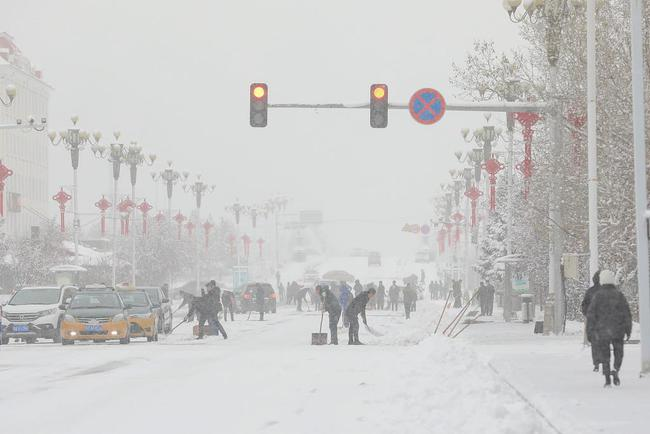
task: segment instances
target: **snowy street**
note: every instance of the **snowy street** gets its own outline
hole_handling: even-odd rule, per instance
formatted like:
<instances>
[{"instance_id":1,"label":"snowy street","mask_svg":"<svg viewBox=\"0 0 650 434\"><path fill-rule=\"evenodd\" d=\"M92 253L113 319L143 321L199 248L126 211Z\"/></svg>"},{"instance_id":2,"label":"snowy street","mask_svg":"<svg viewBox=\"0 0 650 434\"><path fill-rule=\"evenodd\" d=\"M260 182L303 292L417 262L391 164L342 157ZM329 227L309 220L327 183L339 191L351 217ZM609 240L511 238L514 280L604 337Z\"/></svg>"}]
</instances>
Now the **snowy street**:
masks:
<instances>
[{"instance_id":1,"label":"snowy street","mask_svg":"<svg viewBox=\"0 0 650 434\"><path fill-rule=\"evenodd\" d=\"M166 433L202 431L211 424L225 432L250 433L259 432L282 433L290 432L425 433L437 432L488 433L552 433L521 399L496 377L484 361L469 346L443 338L426 338L435 325L434 314L440 306L422 302L412 321L407 323L401 313L369 311L368 323L385 335L376 339L362 329L361 339L369 345L360 347L338 346L315 347L310 345L310 333L318 329L319 315L313 312L301 314L286 306L267 321L248 321L240 315L234 323L224 323L231 339L211 337L202 342L192 341L190 327L182 326L171 336L155 344L135 342L125 347L115 344L78 344L72 347L48 344L27 345L13 344L2 348L0 375L3 392L0 396L0 412L4 432L39 434L52 433L51 426L66 427L65 433L114 433L117 423L134 431Z\"/></svg>"}]
</instances>

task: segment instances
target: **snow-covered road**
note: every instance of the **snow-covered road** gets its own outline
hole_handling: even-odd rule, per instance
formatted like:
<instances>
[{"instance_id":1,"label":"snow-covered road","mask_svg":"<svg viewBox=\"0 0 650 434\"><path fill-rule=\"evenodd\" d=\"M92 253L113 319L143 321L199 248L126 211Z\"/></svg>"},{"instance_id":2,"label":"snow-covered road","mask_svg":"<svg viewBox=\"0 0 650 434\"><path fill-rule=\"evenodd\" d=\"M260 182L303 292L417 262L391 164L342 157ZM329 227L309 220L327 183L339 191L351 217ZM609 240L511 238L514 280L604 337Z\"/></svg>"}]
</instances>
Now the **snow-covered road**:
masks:
<instances>
[{"instance_id":1,"label":"snow-covered road","mask_svg":"<svg viewBox=\"0 0 650 434\"><path fill-rule=\"evenodd\" d=\"M184 433L188 432L267 433L541 433L551 432L541 419L495 375L468 344L431 336L439 305L421 301L413 320L405 322L402 312L369 312L369 323L385 335L373 338L363 329L361 337L367 346L310 346L310 333L317 330L320 315L314 312L299 313L286 306L266 321L247 321L245 316L224 324L231 337L226 341L216 336L194 342L189 326L182 326L171 336L156 343L134 342L126 347L115 344L78 344L72 347L49 344L3 346L0 355L0 424L3 432L15 434L92 433Z\"/></svg>"}]
</instances>

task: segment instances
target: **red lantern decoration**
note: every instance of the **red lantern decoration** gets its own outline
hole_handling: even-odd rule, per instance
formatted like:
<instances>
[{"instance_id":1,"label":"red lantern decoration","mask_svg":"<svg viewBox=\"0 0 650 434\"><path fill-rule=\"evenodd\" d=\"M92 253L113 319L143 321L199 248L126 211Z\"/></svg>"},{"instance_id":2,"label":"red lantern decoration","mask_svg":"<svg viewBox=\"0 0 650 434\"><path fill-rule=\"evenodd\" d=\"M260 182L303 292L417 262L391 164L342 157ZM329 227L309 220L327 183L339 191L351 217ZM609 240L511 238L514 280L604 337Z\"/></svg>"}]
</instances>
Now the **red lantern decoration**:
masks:
<instances>
[{"instance_id":1,"label":"red lantern decoration","mask_svg":"<svg viewBox=\"0 0 650 434\"><path fill-rule=\"evenodd\" d=\"M143 215L143 235L146 235L147 231L147 219L149 211L154 208L145 200L137 207L142 213Z\"/></svg>"},{"instance_id":2,"label":"red lantern decoration","mask_svg":"<svg viewBox=\"0 0 650 434\"><path fill-rule=\"evenodd\" d=\"M477 200L484 194L475 186L473 186L463 194L470 199L471 207L472 211L471 220L471 225L472 227L476 226L477 220Z\"/></svg>"},{"instance_id":3,"label":"red lantern decoration","mask_svg":"<svg viewBox=\"0 0 650 434\"><path fill-rule=\"evenodd\" d=\"M205 249L207 250L209 246L209 234L214 225L208 221L206 221L203 225L205 240Z\"/></svg>"},{"instance_id":4,"label":"red lantern decoration","mask_svg":"<svg viewBox=\"0 0 650 434\"><path fill-rule=\"evenodd\" d=\"M4 217L4 196L5 180L12 175L13 175L13 171L3 164L1 159L0 161L0 217Z\"/></svg>"},{"instance_id":5,"label":"red lantern decoration","mask_svg":"<svg viewBox=\"0 0 650 434\"><path fill-rule=\"evenodd\" d=\"M505 168L505 165L500 162L494 157L483 163L481 167L489 174L490 191L489 194L489 204L491 212L496 210L496 183L497 179L496 176L499 172Z\"/></svg>"},{"instance_id":6,"label":"red lantern decoration","mask_svg":"<svg viewBox=\"0 0 650 434\"><path fill-rule=\"evenodd\" d=\"M250 250L251 238L247 235L246 234L241 237L243 243L244 251L244 255L249 258Z\"/></svg>"},{"instance_id":7,"label":"red lantern decoration","mask_svg":"<svg viewBox=\"0 0 650 434\"><path fill-rule=\"evenodd\" d=\"M60 228L61 232L65 232L65 204L73 197L67 193L62 189L55 195L51 198L59 204L60 216Z\"/></svg>"},{"instance_id":8,"label":"red lantern decoration","mask_svg":"<svg viewBox=\"0 0 650 434\"><path fill-rule=\"evenodd\" d=\"M259 257L262 258L263 256L263 246L265 242L265 240L261 238L257 240L258 245L259 249Z\"/></svg>"},{"instance_id":9,"label":"red lantern decoration","mask_svg":"<svg viewBox=\"0 0 650 434\"><path fill-rule=\"evenodd\" d=\"M534 169L534 164L532 160L532 151L533 127L541 118L540 114L529 112L519 112L514 114L515 119L517 119L522 126L523 130L524 146L524 161L516 165L516 169L520 171L524 177L524 197L527 198L529 193L530 179L532 177Z\"/></svg>"},{"instance_id":10,"label":"red lantern decoration","mask_svg":"<svg viewBox=\"0 0 650 434\"><path fill-rule=\"evenodd\" d=\"M179 211L174 218L178 226L178 240L182 239L181 238L181 231L183 222L186 220L186 217Z\"/></svg>"},{"instance_id":11,"label":"red lantern decoration","mask_svg":"<svg viewBox=\"0 0 650 434\"><path fill-rule=\"evenodd\" d=\"M131 211L136 205L132 200L127 197L118 204L118 210L121 216L121 235L125 236L129 236L129 216Z\"/></svg>"},{"instance_id":12,"label":"red lantern decoration","mask_svg":"<svg viewBox=\"0 0 650 434\"><path fill-rule=\"evenodd\" d=\"M193 230L195 229L195 225L192 221L188 221L185 226L188 232L188 236L191 238L193 234Z\"/></svg>"},{"instance_id":13,"label":"red lantern decoration","mask_svg":"<svg viewBox=\"0 0 650 434\"><path fill-rule=\"evenodd\" d=\"M100 211L101 218L100 220L100 224L101 236L104 238L106 230L105 217L106 211L110 208L112 204L106 199L103 194L102 197L99 201L94 204Z\"/></svg>"}]
</instances>

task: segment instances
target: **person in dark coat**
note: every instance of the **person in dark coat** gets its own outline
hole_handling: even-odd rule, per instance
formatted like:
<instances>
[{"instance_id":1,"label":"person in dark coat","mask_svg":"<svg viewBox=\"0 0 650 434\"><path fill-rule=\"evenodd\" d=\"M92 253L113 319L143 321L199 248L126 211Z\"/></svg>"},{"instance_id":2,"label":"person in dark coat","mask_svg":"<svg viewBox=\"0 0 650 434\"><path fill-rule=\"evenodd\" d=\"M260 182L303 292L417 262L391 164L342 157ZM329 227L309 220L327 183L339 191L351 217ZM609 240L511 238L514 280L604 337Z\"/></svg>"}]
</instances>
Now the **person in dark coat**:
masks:
<instances>
[{"instance_id":1,"label":"person in dark coat","mask_svg":"<svg viewBox=\"0 0 650 434\"><path fill-rule=\"evenodd\" d=\"M478 290L479 295L478 297L480 305L481 315L483 316L487 315L487 302L488 296L487 292L488 288L487 287L484 283L485 282L481 281Z\"/></svg>"},{"instance_id":2,"label":"person in dark coat","mask_svg":"<svg viewBox=\"0 0 650 434\"><path fill-rule=\"evenodd\" d=\"M199 326L198 339L203 339L204 335L204 326L207 320L208 325L220 332L224 339L227 339L227 335L225 330L218 319L218 308L221 304L220 299L220 295L216 288L211 288L206 295L202 288L202 295L199 297L194 297L190 304L190 310L185 318L186 322L195 315L198 315Z\"/></svg>"},{"instance_id":3,"label":"person in dark coat","mask_svg":"<svg viewBox=\"0 0 650 434\"><path fill-rule=\"evenodd\" d=\"M361 285L359 280L355 280L355 282L353 288L354 293L355 297L359 295L363 292L363 286Z\"/></svg>"},{"instance_id":4,"label":"person in dark coat","mask_svg":"<svg viewBox=\"0 0 650 434\"><path fill-rule=\"evenodd\" d=\"M279 298L280 301L283 301L285 298L285 288L281 281L278 286Z\"/></svg>"},{"instance_id":5,"label":"person in dark coat","mask_svg":"<svg viewBox=\"0 0 650 434\"><path fill-rule=\"evenodd\" d=\"M230 315L232 321L234 321L234 317L235 297L233 292L229 291L222 291L222 302L224 310L224 320L228 322L228 315Z\"/></svg>"},{"instance_id":6,"label":"person in dark coat","mask_svg":"<svg viewBox=\"0 0 650 434\"><path fill-rule=\"evenodd\" d=\"M461 308L462 306L462 292L461 285L462 281L460 280L453 280L452 283L452 288L453 292L452 294L454 298L454 303L453 307L456 308Z\"/></svg>"},{"instance_id":7,"label":"person in dark coat","mask_svg":"<svg viewBox=\"0 0 650 434\"><path fill-rule=\"evenodd\" d=\"M377 308L380 310L384 310L386 294L386 290L384 286L382 281L380 281L377 290L376 300Z\"/></svg>"},{"instance_id":8,"label":"person in dark coat","mask_svg":"<svg viewBox=\"0 0 650 434\"><path fill-rule=\"evenodd\" d=\"M353 296L349 286L348 287L347 283L342 281L340 286L339 293L339 303L343 311L345 311L349 305L353 298ZM348 328L349 324L346 317L344 315L344 327Z\"/></svg>"},{"instance_id":9,"label":"person in dark coat","mask_svg":"<svg viewBox=\"0 0 650 434\"><path fill-rule=\"evenodd\" d=\"M359 340L359 323L358 316L361 315L364 324L367 326L366 307L370 299L375 296L376 290L371 287L368 291L364 291L354 298L345 311L345 315L349 323L349 345L363 345Z\"/></svg>"},{"instance_id":10,"label":"person in dark coat","mask_svg":"<svg viewBox=\"0 0 650 434\"><path fill-rule=\"evenodd\" d=\"M430 294L430 300L434 300L436 295L436 286L434 282L435 281L431 281L428 287Z\"/></svg>"},{"instance_id":11,"label":"person in dark coat","mask_svg":"<svg viewBox=\"0 0 650 434\"><path fill-rule=\"evenodd\" d=\"M302 311L302 304L303 302L307 303L307 300L306 295L309 291L309 288L303 288L298 290L297 290L295 294L294 295L294 299L296 300L297 304L297 311L303 312Z\"/></svg>"},{"instance_id":12,"label":"person in dark coat","mask_svg":"<svg viewBox=\"0 0 650 434\"><path fill-rule=\"evenodd\" d=\"M625 297L615 286L615 274L608 270L603 270L600 274L600 288L595 293L589 305L587 313L587 334L590 338L592 345L596 345L598 350L598 361L602 364L603 374L606 380L605 387L609 387L613 378L614 385L620 385L619 372L623 361L624 339L629 340L632 329L632 319L629 305ZM610 366L610 347L612 347L614 355L614 371Z\"/></svg>"},{"instance_id":13,"label":"person in dark coat","mask_svg":"<svg viewBox=\"0 0 650 434\"><path fill-rule=\"evenodd\" d=\"M330 344L334 345L338 345L338 339L337 330L338 324L341 314L341 307L334 293L326 286L317 286L316 289L320 296L322 303L323 310L328 313L330 334L331 336Z\"/></svg>"},{"instance_id":14,"label":"person in dark coat","mask_svg":"<svg viewBox=\"0 0 650 434\"><path fill-rule=\"evenodd\" d=\"M255 293L255 301L256 307L259 312L259 320L262 321L264 320L265 306L266 308L265 297L265 292L263 288L260 284L257 283Z\"/></svg>"},{"instance_id":15,"label":"person in dark coat","mask_svg":"<svg viewBox=\"0 0 650 434\"><path fill-rule=\"evenodd\" d=\"M416 291L409 282L405 288L404 287L403 294L403 299L405 314L406 319L410 319L410 314L417 299L417 293Z\"/></svg>"},{"instance_id":16,"label":"person in dark coat","mask_svg":"<svg viewBox=\"0 0 650 434\"><path fill-rule=\"evenodd\" d=\"M398 286L396 285L396 281L393 281L391 286L389 289L389 294L390 310L393 311L397 311L398 309L399 297L400 290Z\"/></svg>"},{"instance_id":17,"label":"person in dark coat","mask_svg":"<svg viewBox=\"0 0 650 434\"><path fill-rule=\"evenodd\" d=\"M600 270L595 272L592 278L593 285L587 289L587 290L581 304L581 311L587 322L587 316L590 304L595 294L600 288ZM591 344L592 362L594 367L593 369L594 373L599 371L598 350L596 345ZM586 339L590 342L593 342L588 335ZM585 324L586 329L588 324Z\"/></svg>"}]
</instances>

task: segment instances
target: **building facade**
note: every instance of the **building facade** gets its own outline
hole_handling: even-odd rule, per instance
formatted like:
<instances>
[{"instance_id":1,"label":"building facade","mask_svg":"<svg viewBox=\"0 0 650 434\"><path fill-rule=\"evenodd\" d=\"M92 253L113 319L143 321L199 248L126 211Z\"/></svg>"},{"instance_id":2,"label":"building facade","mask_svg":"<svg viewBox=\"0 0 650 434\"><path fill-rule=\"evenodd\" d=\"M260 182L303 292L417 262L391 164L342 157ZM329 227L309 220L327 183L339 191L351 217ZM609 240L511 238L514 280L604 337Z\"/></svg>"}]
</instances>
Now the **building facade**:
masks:
<instances>
[{"instance_id":1,"label":"building facade","mask_svg":"<svg viewBox=\"0 0 650 434\"><path fill-rule=\"evenodd\" d=\"M48 207L53 193L49 191L48 180L48 148L49 140L45 131L38 132L24 128L0 129L0 161L14 173L6 179L4 193L4 218L0 217L0 237L27 237L37 234L40 229L48 220ZM16 97L9 107L0 106L0 125L15 125L17 119L22 119L25 124L31 115L39 125L42 118L47 119L50 93L52 88L42 80L42 75L21 52L10 35L0 32L0 93L4 94L5 85L11 84L16 87Z\"/></svg>"}]
</instances>

